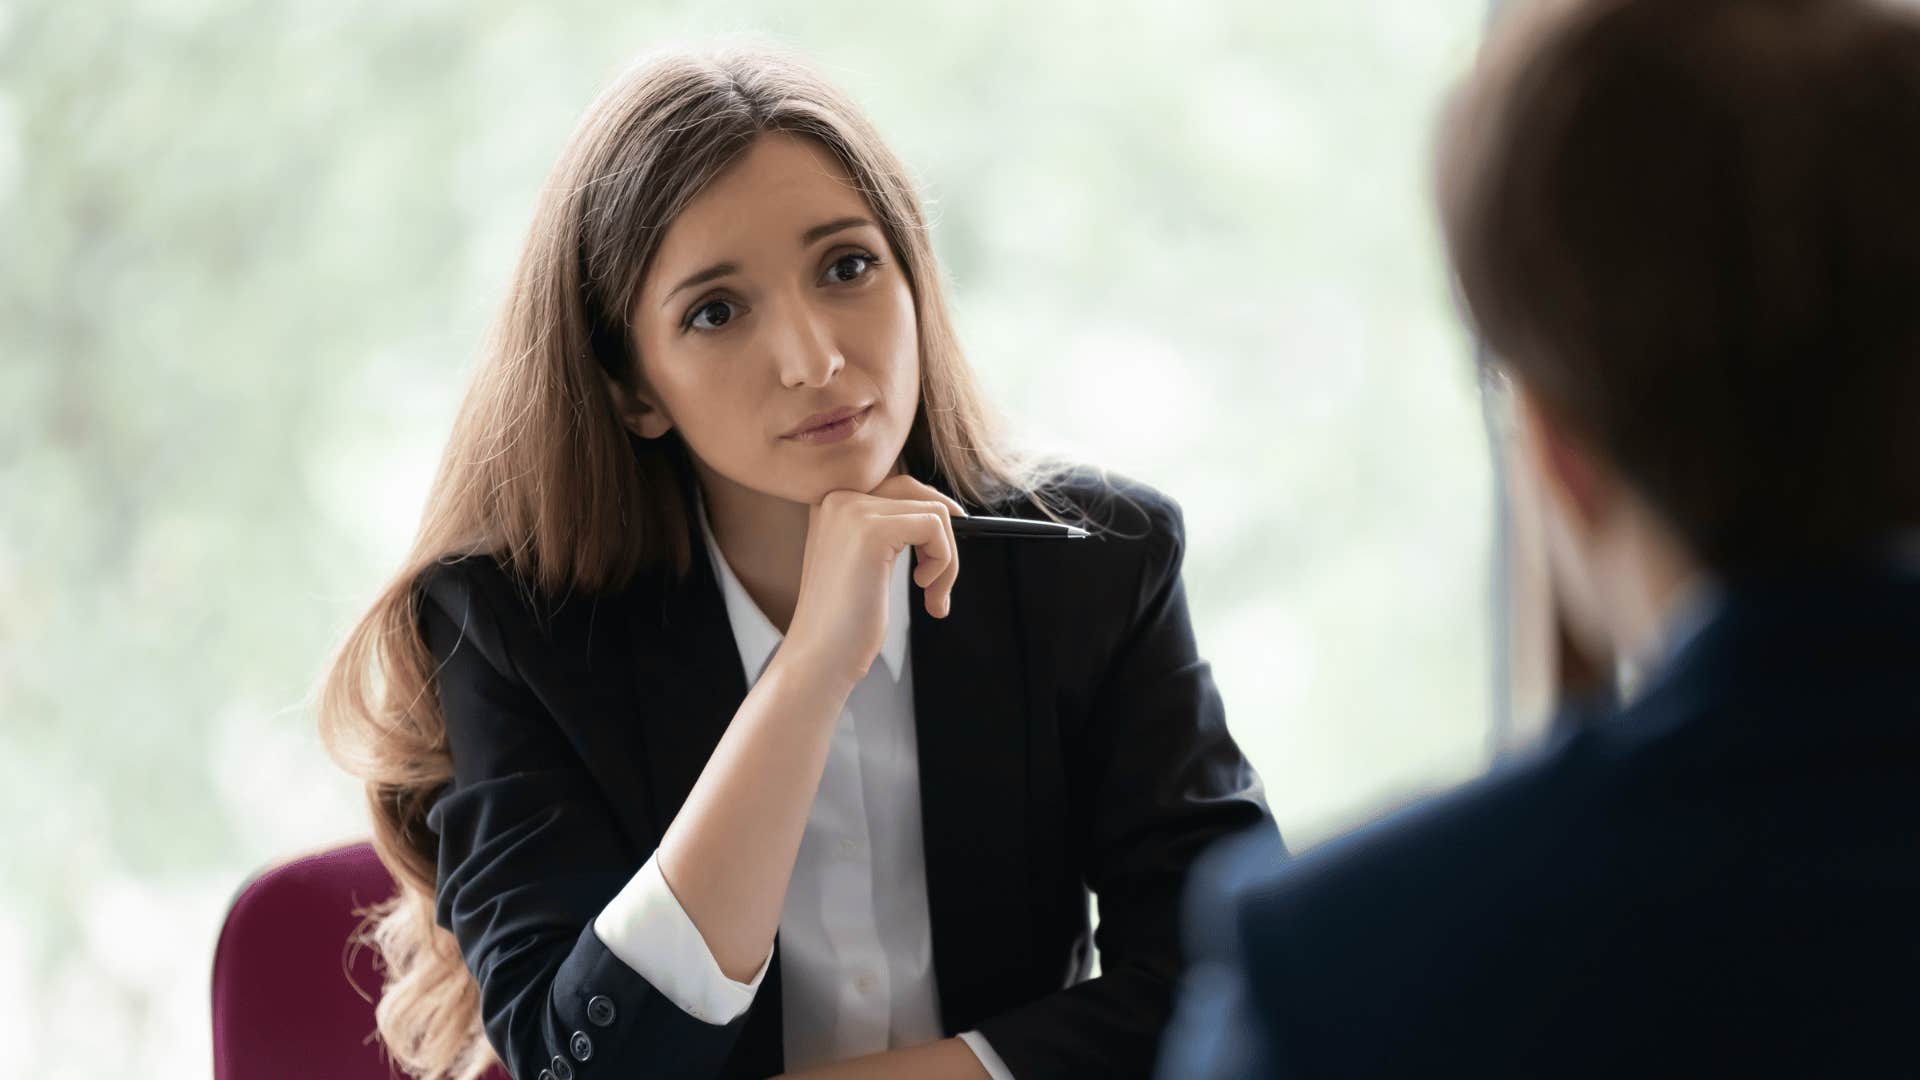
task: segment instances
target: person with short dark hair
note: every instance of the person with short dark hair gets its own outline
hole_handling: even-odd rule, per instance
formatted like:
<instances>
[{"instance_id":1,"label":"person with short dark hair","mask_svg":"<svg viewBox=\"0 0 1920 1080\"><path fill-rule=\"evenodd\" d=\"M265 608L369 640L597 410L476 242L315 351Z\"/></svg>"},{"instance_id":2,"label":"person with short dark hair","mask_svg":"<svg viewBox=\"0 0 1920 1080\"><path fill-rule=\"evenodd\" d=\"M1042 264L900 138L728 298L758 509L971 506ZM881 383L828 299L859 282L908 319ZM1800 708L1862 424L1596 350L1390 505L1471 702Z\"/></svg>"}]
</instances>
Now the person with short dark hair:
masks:
<instances>
[{"instance_id":1,"label":"person with short dark hair","mask_svg":"<svg viewBox=\"0 0 1920 1080\"><path fill-rule=\"evenodd\" d=\"M1259 839L1216 848L1195 870L1189 893L1189 976L1159 1064L1165 1078L1426 1075L1917 1075L1920 1067L1920 465L1920 10L1866 0L1597 0L1522 4L1502 22L1447 116L1439 151L1440 214L1461 294L1513 404L1515 465L1536 481L1553 595L1571 639L1599 670L1636 671L1623 701L1568 699L1554 736L1462 789L1403 811L1289 862Z\"/></svg>"}]
</instances>

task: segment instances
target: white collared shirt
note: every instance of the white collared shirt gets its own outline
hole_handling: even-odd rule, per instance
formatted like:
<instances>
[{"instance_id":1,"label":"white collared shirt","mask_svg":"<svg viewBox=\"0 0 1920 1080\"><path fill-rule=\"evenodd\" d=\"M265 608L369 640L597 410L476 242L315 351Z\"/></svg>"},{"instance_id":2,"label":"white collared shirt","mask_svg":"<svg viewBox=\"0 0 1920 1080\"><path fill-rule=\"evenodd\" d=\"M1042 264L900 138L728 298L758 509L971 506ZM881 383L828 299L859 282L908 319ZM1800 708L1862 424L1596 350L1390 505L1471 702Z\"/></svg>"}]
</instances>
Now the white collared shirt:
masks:
<instances>
[{"instance_id":1,"label":"white collared shirt","mask_svg":"<svg viewBox=\"0 0 1920 1080\"><path fill-rule=\"evenodd\" d=\"M901 552L892 573L886 629L879 660L854 688L837 722L789 883L779 930L785 1063L788 1070L936 1041L941 1035L927 899L909 633L911 550ZM732 1021L751 1006L772 955L747 984L727 978L651 858L594 922L595 931L611 952L694 1018L717 1025ZM783 637L754 603L720 552L701 503L697 514L749 686L757 682ZM994 1080L1013 1080L1004 1063L977 1031L960 1035Z\"/></svg>"}]
</instances>

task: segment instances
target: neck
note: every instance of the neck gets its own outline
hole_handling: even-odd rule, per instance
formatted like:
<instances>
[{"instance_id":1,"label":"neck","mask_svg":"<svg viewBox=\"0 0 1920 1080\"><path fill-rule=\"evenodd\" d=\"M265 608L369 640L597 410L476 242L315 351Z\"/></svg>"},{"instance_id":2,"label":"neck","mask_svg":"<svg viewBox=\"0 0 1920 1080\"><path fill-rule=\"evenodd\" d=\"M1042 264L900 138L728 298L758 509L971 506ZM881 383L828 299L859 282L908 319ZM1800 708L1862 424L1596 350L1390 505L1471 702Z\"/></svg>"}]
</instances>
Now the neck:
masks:
<instances>
[{"instance_id":1,"label":"neck","mask_svg":"<svg viewBox=\"0 0 1920 1080\"><path fill-rule=\"evenodd\" d=\"M703 490L707 515L715 540L736 578L770 623L784 635L787 631L797 604L809 522L810 507L749 489L725 478L696 462L696 468Z\"/></svg>"},{"instance_id":2,"label":"neck","mask_svg":"<svg viewBox=\"0 0 1920 1080\"><path fill-rule=\"evenodd\" d=\"M1670 538L1656 529L1641 530L1628 551L1621 552L1609 591L1619 599L1611 621L1615 656L1624 663L1629 684L1635 684L1663 662L1677 635L1684 633L1712 585L1709 575Z\"/></svg>"}]
</instances>

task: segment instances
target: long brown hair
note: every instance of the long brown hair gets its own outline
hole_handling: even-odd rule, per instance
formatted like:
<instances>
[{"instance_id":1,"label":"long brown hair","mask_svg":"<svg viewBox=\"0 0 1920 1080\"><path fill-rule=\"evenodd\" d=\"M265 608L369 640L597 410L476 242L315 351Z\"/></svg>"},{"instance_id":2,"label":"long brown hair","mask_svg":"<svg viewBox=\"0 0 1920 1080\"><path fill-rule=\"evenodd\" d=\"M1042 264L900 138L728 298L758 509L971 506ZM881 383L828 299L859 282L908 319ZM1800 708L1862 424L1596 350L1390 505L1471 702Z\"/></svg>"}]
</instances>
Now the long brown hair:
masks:
<instances>
[{"instance_id":1,"label":"long brown hair","mask_svg":"<svg viewBox=\"0 0 1920 1080\"><path fill-rule=\"evenodd\" d=\"M922 207L904 168L848 99L794 59L765 49L736 47L712 53L670 52L647 57L614 81L586 111L543 190L514 278L454 425L409 556L346 638L321 686L319 723L324 742L338 763L365 781L376 850L399 884L399 895L372 911L369 923L387 975L377 1023L391 1058L414 1076L471 1080L495 1062L481 1027L478 989L452 936L433 921L437 841L426 825L427 811L453 772L414 589L420 575L449 554L486 553L500 560L527 588L551 595L616 589L646 569L685 572L690 563L687 450L675 432L654 441L635 438L618 421L608 379L631 388L639 373L626 313L666 228L694 196L763 132L782 132L814 139L835 155L870 203L910 283L918 315L922 390L903 456L915 476L939 476L960 500L982 506L1017 497L1054 512L1044 493L1060 466L1013 452L989 412L951 325Z\"/></svg>"}]
</instances>

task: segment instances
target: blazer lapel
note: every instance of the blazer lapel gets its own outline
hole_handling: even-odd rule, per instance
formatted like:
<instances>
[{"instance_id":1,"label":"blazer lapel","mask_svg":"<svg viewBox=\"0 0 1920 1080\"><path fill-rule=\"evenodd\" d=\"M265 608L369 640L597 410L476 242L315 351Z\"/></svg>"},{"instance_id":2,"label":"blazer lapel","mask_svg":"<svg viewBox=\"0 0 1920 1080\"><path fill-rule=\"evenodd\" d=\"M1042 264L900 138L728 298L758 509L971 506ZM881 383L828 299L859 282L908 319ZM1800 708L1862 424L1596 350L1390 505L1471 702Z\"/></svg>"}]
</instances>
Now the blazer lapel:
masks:
<instances>
[{"instance_id":1,"label":"blazer lapel","mask_svg":"<svg viewBox=\"0 0 1920 1080\"><path fill-rule=\"evenodd\" d=\"M1020 983L1020 958L1029 955L1031 927L1025 904L1028 854L1024 824L1027 806L1026 664L1017 636L1018 627L1005 546L989 542L967 547L946 620L928 616L920 589L911 590L911 649L928 897L935 971L947 1034L972 1028L1005 998L1006 988Z\"/></svg>"}]
</instances>

